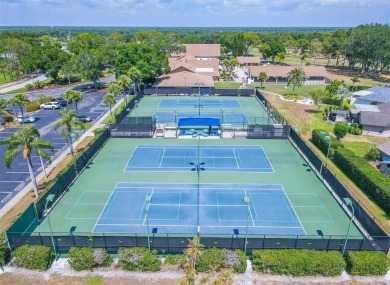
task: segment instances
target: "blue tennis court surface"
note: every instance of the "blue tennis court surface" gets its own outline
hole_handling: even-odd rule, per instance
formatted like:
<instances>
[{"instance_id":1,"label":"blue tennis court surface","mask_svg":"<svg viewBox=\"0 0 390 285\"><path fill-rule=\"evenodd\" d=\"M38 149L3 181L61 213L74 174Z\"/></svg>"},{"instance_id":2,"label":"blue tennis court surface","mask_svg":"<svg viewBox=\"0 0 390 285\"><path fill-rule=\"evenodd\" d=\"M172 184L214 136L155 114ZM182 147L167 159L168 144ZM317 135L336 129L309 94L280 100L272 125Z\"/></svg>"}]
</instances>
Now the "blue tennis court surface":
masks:
<instances>
[{"instance_id":1,"label":"blue tennis court surface","mask_svg":"<svg viewBox=\"0 0 390 285\"><path fill-rule=\"evenodd\" d=\"M221 123L235 124L244 125L248 125L248 120L243 112L230 112L224 111L226 112L201 112L199 115L199 112L180 112L176 114L173 112L155 112L153 116L158 122L163 123L173 123L178 121L183 118L210 118L221 119Z\"/></svg>"},{"instance_id":2,"label":"blue tennis court surface","mask_svg":"<svg viewBox=\"0 0 390 285\"><path fill-rule=\"evenodd\" d=\"M199 106L205 108L241 108L241 106L238 100L236 99L227 99L223 100L215 99L195 98L197 99L181 99L177 100L173 99L162 99L159 104L158 108L192 108L194 107L199 108Z\"/></svg>"},{"instance_id":3,"label":"blue tennis court surface","mask_svg":"<svg viewBox=\"0 0 390 285\"><path fill-rule=\"evenodd\" d=\"M248 220L248 234L270 234L301 235L305 232L292 206L281 185L275 184L268 185L250 184L196 184L118 183L99 218L94 228L93 233L147 233L146 211L148 206L148 218L150 232L157 233L174 233L197 234L199 225L199 232L203 234L231 234L235 233L244 234ZM149 206L145 203L146 196L151 196L151 202ZM249 207L244 203L244 196L250 199Z\"/></svg>"},{"instance_id":4,"label":"blue tennis court surface","mask_svg":"<svg viewBox=\"0 0 390 285\"><path fill-rule=\"evenodd\" d=\"M222 171L245 172L274 172L274 171L263 149L259 146L199 146L199 162L198 159L198 146L161 146L139 145L135 149L125 169L127 171L195 171L193 164L203 163L202 168L206 171Z\"/></svg>"}]
</instances>

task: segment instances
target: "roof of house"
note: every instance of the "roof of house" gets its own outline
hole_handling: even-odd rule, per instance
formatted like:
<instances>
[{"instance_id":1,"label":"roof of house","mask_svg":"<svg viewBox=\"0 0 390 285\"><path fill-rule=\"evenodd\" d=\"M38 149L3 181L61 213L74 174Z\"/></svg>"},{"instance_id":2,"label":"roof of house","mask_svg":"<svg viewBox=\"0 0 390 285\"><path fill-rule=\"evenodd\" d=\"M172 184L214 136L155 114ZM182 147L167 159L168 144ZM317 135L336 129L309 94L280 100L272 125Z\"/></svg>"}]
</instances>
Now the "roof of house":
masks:
<instances>
[{"instance_id":1,"label":"roof of house","mask_svg":"<svg viewBox=\"0 0 390 285\"><path fill-rule=\"evenodd\" d=\"M213 76L220 76L219 69L219 60L196 60L188 59L187 57L184 57L180 58L171 58L169 59L169 63L171 71L171 73L173 73L177 70L183 70L179 67L185 67L188 71L205 74Z\"/></svg>"},{"instance_id":2,"label":"roof of house","mask_svg":"<svg viewBox=\"0 0 390 285\"><path fill-rule=\"evenodd\" d=\"M357 113L362 111L379 112L380 112L378 105L359 104L356 104L355 107L356 108L350 111L354 111L354 113Z\"/></svg>"},{"instance_id":3,"label":"roof of house","mask_svg":"<svg viewBox=\"0 0 390 285\"><path fill-rule=\"evenodd\" d=\"M390 87L378 86L376 86L365 90L354 92L353 95L360 95L360 99L366 100L369 101L376 101L380 103L390 103Z\"/></svg>"},{"instance_id":4,"label":"roof of house","mask_svg":"<svg viewBox=\"0 0 390 285\"><path fill-rule=\"evenodd\" d=\"M390 157L390 141L386 142L377 146L377 148L387 155L389 155Z\"/></svg>"},{"instance_id":5,"label":"roof of house","mask_svg":"<svg viewBox=\"0 0 390 285\"><path fill-rule=\"evenodd\" d=\"M221 54L221 49L220 44L183 44L186 48L186 52L184 53L175 53L171 54L171 57L180 57L184 55L182 54L189 54L195 57L207 57L205 58L212 57L217 57L219 58Z\"/></svg>"},{"instance_id":6,"label":"roof of house","mask_svg":"<svg viewBox=\"0 0 390 285\"><path fill-rule=\"evenodd\" d=\"M256 76L261 72L266 72L269 77L287 77L287 74L293 69L297 67L295 66L281 66L268 65L264 66L249 66L249 71L252 75ZM301 66L301 67L304 71L307 77L328 77L328 74L324 66Z\"/></svg>"},{"instance_id":7,"label":"roof of house","mask_svg":"<svg viewBox=\"0 0 390 285\"><path fill-rule=\"evenodd\" d=\"M388 114L390 114L390 103L386 103L382 104L376 105L380 111L380 112Z\"/></svg>"},{"instance_id":8,"label":"roof of house","mask_svg":"<svg viewBox=\"0 0 390 285\"><path fill-rule=\"evenodd\" d=\"M197 87L196 83L203 83L202 87L214 87L214 82L213 77L210 75L195 73L191 72L181 71L160 76L158 82L157 87Z\"/></svg>"},{"instance_id":9,"label":"roof of house","mask_svg":"<svg viewBox=\"0 0 390 285\"><path fill-rule=\"evenodd\" d=\"M390 127L390 114L383 113L379 112L375 112L363 111L360 114L360 123L363 125L375 126L382 127Z\"/></svg>"},{"instance_id":10,"label":"roof of house","mask_svg":"<svg viewBox=\"0 0 390 285\"><path fill-rule=\"evenodd\" d=\"M241 64L259 64L261 61L260 57L248 57L240 56L238 57L237 58L237 59L240 65Z\"/></svg>"}]
</instances>

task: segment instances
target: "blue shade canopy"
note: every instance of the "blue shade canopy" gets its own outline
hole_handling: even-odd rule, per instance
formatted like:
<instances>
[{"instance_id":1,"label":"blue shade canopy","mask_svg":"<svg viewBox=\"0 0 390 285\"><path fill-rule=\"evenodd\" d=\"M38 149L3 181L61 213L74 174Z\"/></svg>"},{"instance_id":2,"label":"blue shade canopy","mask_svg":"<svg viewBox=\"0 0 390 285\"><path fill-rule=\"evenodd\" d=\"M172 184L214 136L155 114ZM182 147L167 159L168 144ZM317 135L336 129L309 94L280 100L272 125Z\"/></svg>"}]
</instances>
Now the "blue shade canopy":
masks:
<instances>
[{"instance_id":1,"label":"blue shade canopy","mask_svg":"<svg viewBox=\"0 0 390 285\"><path fill-rule=\"evenodd\" d=\"M221 126L220 121L220 119L212 118L181 118L183 119L179 119L179 124L178 122L179 127L206 127L210 126L215 127L219 127Z\"/></svg>"}]
</instances>

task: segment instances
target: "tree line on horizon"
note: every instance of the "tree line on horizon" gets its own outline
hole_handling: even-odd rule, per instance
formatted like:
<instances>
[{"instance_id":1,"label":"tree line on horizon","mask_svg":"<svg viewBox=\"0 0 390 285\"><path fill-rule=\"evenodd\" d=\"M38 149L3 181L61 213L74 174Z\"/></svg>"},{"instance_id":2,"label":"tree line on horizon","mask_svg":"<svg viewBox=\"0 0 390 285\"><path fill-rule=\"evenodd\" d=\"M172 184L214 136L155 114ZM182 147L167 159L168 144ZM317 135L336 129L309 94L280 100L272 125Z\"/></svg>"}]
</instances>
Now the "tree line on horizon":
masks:
<instances>
[{"instance_id":1,"label":"tree line on horizon","mask_svg":"<svg viewBox=\"0 0 390 285\"><path fill-rule=\"evenodd\" d=\"M48 30L46 34L39 34L35 32L24 32L4 31L0 32L0 77L9 77L12 82L24 75L39 71L46 73L56 82L79 79L92 80L95 84L102 75L103 70L110 69L118 76L126 74L130 68L136 68L142 75L141 82L146 83L154 82L159 76L170 71L168 61L170 53L186 51L183 44L221 44L221 61L226 63L226 67L236 64L235 57L240 56L251 56L255 47L264 60L283 61L287 55L298 57L303 61L309 57L314 58L314 64L318 57L325 57L329 63L330 58L336 60L336 65L351 69L359 68L364 75L369 73L373 76L390 71L390 25L370 24L348 29L339 29L334 31L292 32L287 31L270 33L262 33L247 31L222 32L209 30L183 33L163 32L152 29L140 30L134 33L124 33L122 29L108 34L90 32L86 30L74 35L69 33L64 37L54 37ZM67 50L62 49L65 42Z\"/></svg>"}]
</instances>

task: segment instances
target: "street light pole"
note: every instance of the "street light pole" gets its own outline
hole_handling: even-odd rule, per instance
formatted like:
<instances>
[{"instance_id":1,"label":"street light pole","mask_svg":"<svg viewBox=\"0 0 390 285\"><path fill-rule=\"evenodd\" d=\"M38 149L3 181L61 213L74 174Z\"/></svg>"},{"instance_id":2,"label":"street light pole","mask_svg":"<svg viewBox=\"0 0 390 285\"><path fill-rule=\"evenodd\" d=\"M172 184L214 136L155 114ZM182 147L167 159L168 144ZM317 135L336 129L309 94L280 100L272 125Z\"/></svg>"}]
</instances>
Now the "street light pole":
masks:
<instances>
[{"instance_id":1,"label":"street light pole","mask_svg":"<svg viewBox=\"0 0 390 285\"><path fill-rule=\"evenodd\" d=\"M343 198L344 204L350 207L352 211L352 215L350 219L349 225L347 231L345 241L343 248L342 255L344 256L347 244L349 233L352 222L354 215L354 209L352 201L350 198Z\"/></svg>"},{"instance_id":2,"label":"street light pole","mask_svg":"<svg viewBox=\"0 0 390 285\"><path fill-rule=\"evenodd\" d=\"M250 204L250 199L249 197L245 195L243 199L244 202L247 206L247 217L246 224L245 237L244 252L246 255L247 251L247 238L249 222L250 210L249 206Z\"/></svg>"},{"instance_id":3,"label":"street light pole","mask_svg":"<svg viewBox=\"0 0 390 285\"><path fill-rule=\"evenodd\" d=\"M47 208L49 203L54 201L55 195L53 194L49 194L46 198L45 208L45 212L47 216L49 228L51 238L52 242L53 249L56 259L57 254L56 247L54 240L51 224L50 219L50 215L48 215L47 210Z\"/></svg>"},{"instance_id":4,"label":"street light pole","mask_svg":"<svg viewBox=\"0 0 390 285\"><path fill-rule=\"evenodd\" d=\"M147 234L148 248L150 251L150 238L149 223L149 219L148 214L149 208L152 198L151 196L146 196L145 200L146 206L146 216L147 230Z\"/></svg>"},{"instance_id":5,"label":"street light pole","mask_svg":"<svg viewBox=\"0 0 390 285\"><path fill-rule=\"evenodd\" d=\"M326 159L325 166L326 168L327 166L330 150L331 144L331 137L325 132L321 131L320 134L325 136L323 137L330 142L328 144ZM321 163L320 172L320 176L322 176L323 162Z\"/></svg>"}]
</instances>

